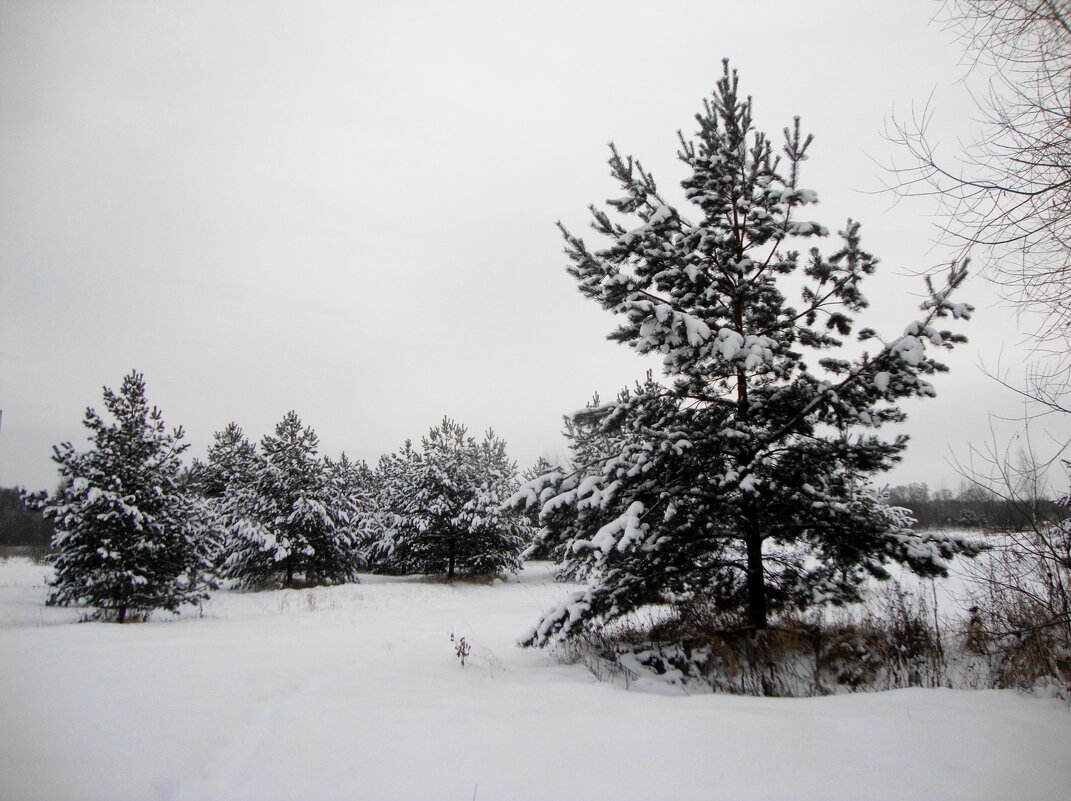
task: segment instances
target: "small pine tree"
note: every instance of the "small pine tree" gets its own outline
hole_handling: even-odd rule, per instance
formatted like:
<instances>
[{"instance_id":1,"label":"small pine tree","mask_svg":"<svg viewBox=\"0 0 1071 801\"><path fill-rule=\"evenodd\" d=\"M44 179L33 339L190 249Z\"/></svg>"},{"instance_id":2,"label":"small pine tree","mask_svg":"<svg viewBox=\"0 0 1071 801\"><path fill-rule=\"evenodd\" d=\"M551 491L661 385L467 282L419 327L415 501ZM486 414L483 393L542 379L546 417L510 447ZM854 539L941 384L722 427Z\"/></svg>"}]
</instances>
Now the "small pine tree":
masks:
<instances>
[{"instance_id":1,"label":"small pine tree","mask_svg":"<svg viewBox=\"0 0 1071 801\"><path fill-rule=\"evenodd\" d=\"M351 461L344 451L336 462L324 456L323 465L330 498L330 507L336 511L340 527L344 530L346 539L358 555L360 566L367 566L370 557L369 550L374 531L373 517L375 509L373 490L375 476L364 461Z\"/></svg>"},{"instance_id":2,"label":"small pine tree","mask_svg":"<svg viewBox=\"0 0 1071 801\"><path fill-rule=\"evenodd\" d=\"M53 498L44 493L25 497L55 523L54 547L58 552L49 604L83 603L96 607L102 617L122 622L160 608L175 612L182 604L195 603L206 596L200 580L202 567L189 497L179 489L180 455L185 449L182 428L167 431L160 410L147 404L143 376L135 371L126 376L118 393L104 387L104 406L114 422L108 422L92 408L86 410L84 424L89 431L93 447L80 453L68 442L55 447L53 459L60 466L61 486Z\"/></svg>"},{"instance_id":3,"label":"small pine tree","mask_svg":"<svg viewBox=\"0 0 1071 801\"><path fill-rule=\"evenodd\" d=\"M482 575L500 571L515 572L520 568L520 553L531 535L522 514L501 508L516 488L516 468L506 455L505 442L489 431L480 443L468 435L465 427L445 417L441 425L431 429L418 454L409 443L401 454L380 462L381 474L394 480L387 494L391 505L381 552L390 555L390 565L397 571L446 574L449 581L457 575Z\"/></svg>"},{"instance_id":4,"label":"small pine tree","mask_svg":"<svg viewBox=\"0 0 1071 801\"><path fill-rule=\"evenodd\" d=\"M373 477L373 507L365 533L370 567L377 572L396 574L407 574L420 572L417 565L408 562L406 548L397 546L404 541L403 531L407 528L408 517L403 514L409 499L410 480L415 471L419 456L410 439L399 451L381 456Z\"/></svg>"},{"instance_id":5,"label":"small pine tree","mask_svg":"<svg viewBox=\"0 0 1071 801\"><path fill-rule=\"evenodd\" d=\"M238 494L238 489L251 487L262 462L254 444L248 440L238 423L231 422L221 431L215 432L213 444L209 446L205 462L195 459L188 473L187 484L197 500L197 519L201 533L200 540L205 556L209 563L218 567L225 557L226 533L231 522L228 516L227 497Z\"/></svg>"},{"instance_id":6,"label":"small pine tree","mask_svg":"<svg viewBox=\"0 0 1071 801\"><path fill-rule=\"evenodd\" d=\"M541 505L538 501L538 497L532 493L532 503L525 508L525 515L529 526L533 533L532 539L522 554L523 560L552 560L559 563L564 561L564 556L561 552L562 541L560 537L545 528L540 528L540 517ZM546 476L553 476L560 479L567 471L543 457L539 457L535 463L521 475L521 480L526 487L531 483ZM567 426L572 421L566 420Z\"/></svg>"},{"instance_id":7,"label":"small pine tree","mask_svg":"<svg viewBox=\"0 0 1071 801\"><path fill-rule=\"evenodd\" d=\"M953 268L946 287L930 287L920 318L876 349L852 360L836 355L867 303L859 288L878 262L860 247L859 224L849 220L836 253L825 257L816 246L803 255L790 244L827 235L820 224L798 217L818 196L799 185L799 171L812 139L801 135L798 119L786 132L781 156L752 122L752 101L739 93L737 76L726 66L712 99L705 102L694 141L681 135L679 157L691 173L681 184L691 209L677 209L661 195L650 172L611 145L610 167L624 194L607 202L614 212L639 218L623 225L593 206L594 228L610 242L595 252L562 227L571 273L583 294L623 320L611 337L643 354L660 354L669 384L649 378L609 404L595 403L574 417L567 431L572 440L574 470L534 480L513 501L541 507L544 544L566 556L566 575L587 577L588 587L545 615L526 641L537 644L599 626L650 603L684 605L700 601L742 613L754 628L766 628L771 611L855 600L865 577L887 578L886 562L900 562L925 575L942 574L946 557L970 548L948 536L912 532L904 511L887 506L868 478L897 462L907 438L880 439L875 430L905 418L895 401L935 394L925 377L946 370L927 350L949 348L964 338L936 328L938 317L968 317L972 308L948 300L966 273ZM863 344L879 340L875 331L863 328L856 337ZM799 306L785 298L788 291L799 292Z\"/></svg>"},{"instance_id":8,"label":"small pine tree","mask_svg":"<svg viewBox=\"0 0 1071 801\"><path fill-rule=\"evenodd\" d=\"M227 488L222 504L227 530L221 573L241 586L263 586L281 576L285 587L293 586L296 575L302 574L306 582L338 582L353 581L361 564L360 551L345 508L340 507L337 495L318 454L318 438L311 427L303 427L296 413L291 410L276 427L274 436L266 435L260 442L261 456L249 481L232 482Z\"/></svg>"},{"instance_id":9,"label":"small pine tree","mask_svg":"<svg viewBox=\"0 0 1071 801\"><path fill-rule=\"evenodd\" d=\"M205 463L195 459L191 471L191 484L202 497L213 499L223 498L229 486L240 483L248 483L258 468L260 460L254 444L247 439L241 427L235 422L231 422L222 430L215 433L213 442L207 451Z\"/></svg>"}]
</instances>

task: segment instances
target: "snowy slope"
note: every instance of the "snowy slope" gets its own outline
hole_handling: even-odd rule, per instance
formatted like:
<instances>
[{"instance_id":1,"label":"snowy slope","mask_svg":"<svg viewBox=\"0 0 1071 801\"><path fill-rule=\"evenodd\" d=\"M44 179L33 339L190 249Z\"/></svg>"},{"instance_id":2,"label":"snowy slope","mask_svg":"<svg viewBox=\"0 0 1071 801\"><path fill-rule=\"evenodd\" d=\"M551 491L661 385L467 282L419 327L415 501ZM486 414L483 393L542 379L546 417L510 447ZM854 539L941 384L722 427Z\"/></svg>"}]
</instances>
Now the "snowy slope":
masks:
<instances>
[{"instance_id":1,"label":"snowy slope","mask_svg":"<svg viewBox=\"0 0 1071 801\"><path fill-rule=\"evenodd\" d=\"M1059 701L991 691L914 690L816 699L766 699L683 694L671 687L597 683L582 665L560 665L549 653L515 648L514 639L569 588L551 583L546 566L529 567L518 579L496 585L447 585L420 580L367 577L361 585L260 593L219 592L202 609L140 625L76 624L80 611L43 608L45 568L20 559L0 562L0 797L5 800L124 799L349 799L644 799L1066 799L1071 781L1071 712ZM449 640L451 632L473 645L463 669Z\"/></svg>"}]
</instances>

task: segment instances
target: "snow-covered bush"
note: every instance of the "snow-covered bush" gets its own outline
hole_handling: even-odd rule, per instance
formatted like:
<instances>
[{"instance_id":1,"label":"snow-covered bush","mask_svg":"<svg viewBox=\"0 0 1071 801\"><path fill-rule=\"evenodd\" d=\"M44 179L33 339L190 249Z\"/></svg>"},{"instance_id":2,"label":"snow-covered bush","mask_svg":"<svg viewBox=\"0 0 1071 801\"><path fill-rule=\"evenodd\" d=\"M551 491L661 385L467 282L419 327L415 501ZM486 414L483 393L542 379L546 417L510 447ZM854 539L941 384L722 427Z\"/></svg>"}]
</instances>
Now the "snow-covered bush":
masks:
<instances>
[{"instance_id":1,"label":"snow-covered bush","mask_svg":"<svg viewBox=\"0 0 1071 801\"><path fill-rule=\"evenodd\" d=\"M860 287L878 261L861 248L858 222L848 221L831 256L812 246L804 255L796 247L828 234L824 226L799 215L818 198L798 180L812 138L801 135L798 121L786 130L781 153L752 123L752 100L739 93L737 77L726 66L713 97L704 103L695 140L682 137L679 158L691 172L681 184L690 208L674 206L643 167L611 146L610 169L622 188L621 196L607 202L613 212L635 218L624 225L593 206L593 227L609 241L597 251L562 227L572 274L582 294L623 320L610 337L642 353L661 356L668 383L649 378L609 403L595 403L572 418L573 469L530 480L511 500L517 507L540 509L540 547L565 557L565 575L587 578L588 586L545 614L525 640L536 646L607 624L646 604L710 599L724 609L743 611L751 628L765 628L774 612L856 600L867 577L886 578L888 562L899 562L924 575L942 574L947 558L972 547L950 535L914 532L905 511L888 506L869 477L892 466L907 443L905 437L880 438L878 429L904 419L898 400L935 395L927 378L946 369L930 352L954 347L964 337L938 328L940 318L968 318L972 307L949 299L966 274L954 266L944 287L928 283L928 298L901 334L882 338L871 328L857 331L858 347L844 345L867 302Z\"/></svg>"},{"instance_id":2,"label":"snow-covered bush","mask_svg":"<svg viewBox=\"0 0 1071 801\"><path fill-rule=\"evenodd\" d=\"M202 561L198 544L193 502L178 486L181 453L185 450L182 427L167 431L160 411L146 403L144 377L135 371L126 376L118 393L104 387L104 407L113 420L109 422L92 408L86 410L84 424L90 433L91 449L80 453L68 442L55 447L53 458L59 466L62 485L54 496L43 493L25 497L55 523L55 575L49 602L56 604L84 603L96 607L103 618L124 622L160 608L175 612L182 604L195 603L206 596L201 581Z\"/></svg>"}]
</instances>

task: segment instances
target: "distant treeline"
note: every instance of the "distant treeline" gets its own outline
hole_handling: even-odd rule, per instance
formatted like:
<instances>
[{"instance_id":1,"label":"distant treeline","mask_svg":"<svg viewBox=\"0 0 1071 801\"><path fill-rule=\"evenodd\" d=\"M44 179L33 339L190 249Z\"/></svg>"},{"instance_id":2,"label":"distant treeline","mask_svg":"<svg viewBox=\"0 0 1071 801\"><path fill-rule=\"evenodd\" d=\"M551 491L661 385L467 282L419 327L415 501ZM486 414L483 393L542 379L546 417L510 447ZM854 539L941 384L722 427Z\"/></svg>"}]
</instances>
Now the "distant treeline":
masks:
<instances>
[{"instance_id":1,"label":"distant treeline","mask_svg":"<svg viewBox=\"0 0 1071 801\"><path fill-rule=\"evenodd\" d=\"M965 485L957 493L944 488L932 491L924 482L891 487L887 496L889 504L909 509L916 520L915 528L944 527L983 528L994 530L1022 530L1029 527L1032 521L1058 519L1066 515L1054 500L1043 498L1022 498L1006 499L978 485Z\"/></svg>"},{"instance_id":2,"label":"distant treeline","mask_svg":"<svg viewBox=\"0 0 1071 801\"><path fill-rule=\"evenodd\" d=\"M1038 499L1028 502L1006 500L978 486L971 485L954 492L944 488L931 491L925 482L891 487L888 492L888 503L909 509L916 520L916 528L941 527L983 528L997 530L1021 530L1033 519L1056 519L1062 515L1056 502L1049 499ZM0 546L24 546L49 547L54 530L52 524L37 511L27 508L15 488L0 488Z\"/></svg>"},{"instance_id":3,"label":"distant treeline","mask_svg":"<svg viewBox=\"0 0 1071 801\"><path fill-rule=\"evenodd\" d=\"M54 530L52 524L38 511L27 508L15 488L0 488L0 546L27 546L46 547L50 545Z\"/></svg>"}]
</instances>

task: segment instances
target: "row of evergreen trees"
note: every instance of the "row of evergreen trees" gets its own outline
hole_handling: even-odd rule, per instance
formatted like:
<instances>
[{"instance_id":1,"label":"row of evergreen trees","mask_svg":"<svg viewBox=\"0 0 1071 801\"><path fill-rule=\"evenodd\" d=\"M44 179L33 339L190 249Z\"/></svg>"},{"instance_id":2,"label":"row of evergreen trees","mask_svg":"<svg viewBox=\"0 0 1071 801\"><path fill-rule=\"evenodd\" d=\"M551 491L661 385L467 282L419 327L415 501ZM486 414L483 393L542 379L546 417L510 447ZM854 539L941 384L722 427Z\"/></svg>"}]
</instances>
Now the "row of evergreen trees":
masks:
<instances>
[{"instance_id":1,"label":"row of evergreen trees","mask_svg":"<svg viewBox=\"0 0 1071 801\"><path fill-rule=\"evenodd\" d=\"M161 607L175 612L183 604L201 601L217 577L247 588L355 581L359 569L398 573L444 573L449 577L517 570L532 533L524 514L501 509L518 485L515 465L507 456L505 442L489 431L481 442L468 435L465 427L447 418L424 438L418 449L409 441L396 453L383 456L375 470L342 454L337 461L320 454L317 434L292 411L257 444L249 440L236 422L217 432L204 460L184 469L180 457L187 447L182 428L167 430L160 411L146 402L144 376L132 371L118 392L104 388L106 417L89 408L84 419L93 445L82 453L66 442L53 450L62 480L58 492L29 494L24 498L55 523L56 571L50 603L83 603L96 607L103 617L123 621Z\"/></svg>"}]
</instances>

